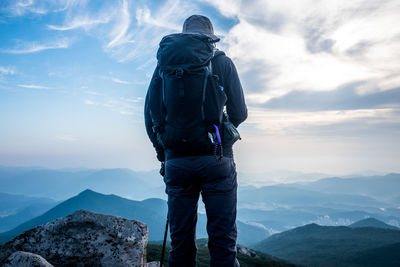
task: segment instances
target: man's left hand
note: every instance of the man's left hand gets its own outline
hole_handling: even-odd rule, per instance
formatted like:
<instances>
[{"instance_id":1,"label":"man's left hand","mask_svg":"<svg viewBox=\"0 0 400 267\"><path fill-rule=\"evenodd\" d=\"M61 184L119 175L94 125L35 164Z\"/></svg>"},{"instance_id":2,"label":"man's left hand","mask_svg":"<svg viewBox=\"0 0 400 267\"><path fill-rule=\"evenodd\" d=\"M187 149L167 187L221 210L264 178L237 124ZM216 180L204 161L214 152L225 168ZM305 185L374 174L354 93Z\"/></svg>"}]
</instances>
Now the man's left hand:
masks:
<instances>
[{"instance_id":1,"label":"man's left hand","mask_svg":"<svg viewBox=\"0 0 400 267\"><path fill-rule=\"evenodd\" d=\"M160 175L164 177L165 173L165 162L161 162L161 166L160 171L159 170Z\"/></svg>"}]
</instances>

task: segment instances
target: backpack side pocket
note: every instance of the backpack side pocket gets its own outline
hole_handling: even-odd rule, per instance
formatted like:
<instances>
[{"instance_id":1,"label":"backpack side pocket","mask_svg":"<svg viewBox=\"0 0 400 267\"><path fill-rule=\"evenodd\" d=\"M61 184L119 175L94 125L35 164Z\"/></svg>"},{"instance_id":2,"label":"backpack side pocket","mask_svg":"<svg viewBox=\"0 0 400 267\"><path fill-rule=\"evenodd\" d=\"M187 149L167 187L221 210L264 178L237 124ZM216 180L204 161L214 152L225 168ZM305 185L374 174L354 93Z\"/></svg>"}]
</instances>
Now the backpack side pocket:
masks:
<instances>
[{"instance_id":1,"label":"backpack side pocket","mask_svg":"<svg viewBox=\"0 0 400 267\"><path fill-rule=\"evenodd\" d=\"M227 121L223 121L221 125L222 131L222 144L225 145L233 145L236 141L241 139L240 135L236 127L228 120Z\"/></svg>"},{"instance_id":2,"label":"backpack side pocket","mask_svg":"<svg viewBox=\"0 0 400 267\"><path fill-rule=\"evenodd\" d=\"M217 75L208 75L208 82L205 94L206 94L204 106L205 114L205 121L209 123L218 125L222 122L224 106L225 106L227 99L224 89L219 83L219 79Z\"/></svg>"}]
</instances>

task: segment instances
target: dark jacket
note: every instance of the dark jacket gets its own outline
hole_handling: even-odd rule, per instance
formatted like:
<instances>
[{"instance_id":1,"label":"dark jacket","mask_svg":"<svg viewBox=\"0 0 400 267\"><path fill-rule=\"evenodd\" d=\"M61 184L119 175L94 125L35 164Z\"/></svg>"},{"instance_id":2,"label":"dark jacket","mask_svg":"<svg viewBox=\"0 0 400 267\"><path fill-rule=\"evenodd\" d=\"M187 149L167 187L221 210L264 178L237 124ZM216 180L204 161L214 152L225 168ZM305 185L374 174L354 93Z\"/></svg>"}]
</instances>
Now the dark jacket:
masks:
<instances>
[{"instance_id":1,"label":"dark jacket","mask_svg":"<svg viewBox=\"0 0 400 267\"><path fill-rule=\"evenodd\" d=\"M236 69L231 59L225 55L222 51L217 50L215 56L212 60L213 75L214 74L218 75L219 81L224 88L227 98L226 109L230 120L237 128L247 117L247 108L245 102L243 91ZM152 95L160 93L162 86L162 81L159 75L158 67L155 68L147 93L145 103L145 110L144 110L146 130L149 137L157 153L157 158L161 161L167 160L172 158L199 155L194 151L188 151L184 153L178 153L172 149L171 150L163 151L162 147L157 142L157 138L152 128L153 124L150 113L149 100ZM232 146L223 146L224 156L233 157ZM206 153L212 155L213 151Z\"/></svg>"}]
</instances>

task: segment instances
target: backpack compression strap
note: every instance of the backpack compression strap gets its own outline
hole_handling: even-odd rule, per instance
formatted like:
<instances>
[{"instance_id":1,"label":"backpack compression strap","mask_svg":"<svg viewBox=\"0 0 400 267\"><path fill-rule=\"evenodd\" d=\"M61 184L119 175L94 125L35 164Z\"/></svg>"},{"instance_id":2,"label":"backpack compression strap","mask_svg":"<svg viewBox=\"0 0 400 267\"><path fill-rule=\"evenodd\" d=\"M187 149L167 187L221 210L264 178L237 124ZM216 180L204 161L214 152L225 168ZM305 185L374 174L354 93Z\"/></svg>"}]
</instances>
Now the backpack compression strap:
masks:
<instances>
[{"instance_id":1,"label":"backpack compression strap","mask_svg":"<svg viewBox=\"0 0 400 267\"><path fill-rule=\"evenodd\" d=\"M212 57L209 62L208 66L204 66L205 72L203 86L202 93L202 97L201 114L202 120L205 121L205 115L204 106L206 98L206 93L208 77L211 75L212 75L212 59L214 58L216 49L213 49L213 53Z\"/></svg>"}]
</instances>

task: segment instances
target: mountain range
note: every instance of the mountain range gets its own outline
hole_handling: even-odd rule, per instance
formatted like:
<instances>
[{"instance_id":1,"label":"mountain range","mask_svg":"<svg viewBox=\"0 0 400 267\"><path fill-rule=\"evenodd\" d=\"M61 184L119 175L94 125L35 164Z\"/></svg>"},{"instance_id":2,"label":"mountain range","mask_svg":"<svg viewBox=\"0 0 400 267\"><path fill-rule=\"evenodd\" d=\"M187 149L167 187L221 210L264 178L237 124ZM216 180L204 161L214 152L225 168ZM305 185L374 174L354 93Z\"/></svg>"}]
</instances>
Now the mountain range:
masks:
<instances>
[{"instance_id":1,"label":"mountain range","mask_svg":"<svg viewBox=\"0 0 400 267\"><path fill-rule=\"evenodd\" d=\"M308 266L357 266L362 263L364 264L359 266L400 266L400 260L399 253L400 231L396 230L388 229L384 223L374 220L373 227L365 227L365 221L354 223L352 227L338 226L320 226L316 224L311 224L300 227L277 234L273 235L253 246L253 249L284 259L297 264ZM380 264L374 265L366 261L367 259Z\"/></svg>"},{"instance_id":2,"label":"mountain range","mask_svg":"<svg viewBox=\"0 0 400 267\"><path fill-rule=\"evenodd\" d=\"M400 186L400 173L381 176L350 178L329 178L306 183L279 184L257 188L250 186L244 187L238 191L238 218L244 222L265 227L271 233L279 232L312 223L329 226L349 225L355 222L366 218L373 217L396 227L400 227L400 204L395 197ZM385 198L385 190L389 191Z\"/></svg>"},{"instance_id":3,"label":"mountain range","mask_svg":"<svg viewBox=\"0 0 400 267\"><path fill-rule=\"evenodd\" d=\"M136 172L129 169L63 169L25 168L12 168L2 167L0 170L0 191L9 194L17 194L29 196L50 198L58 200L64 200L75 195L88 188L100 193L109 194L114 194L128 198L139 200L155 197L160 198L167 198L164 189L164 184L161 177L156 171L144 172Z\"/></svg>"},{"instance_id":4,"label":"mountain range","mask_svg":"<svg viewBox=\"0 0 400 267\"><path fill-rule=\"evenodd\" d=\"M0 191L5 193L0 194L0 233L0 240L6 240L27 229L65 215L77 209L88 209L98 212L142 220L150 225L150 240L162 240L166 216L166 196L162 179L156 171L148 172L137 172L127 169L62 169L58 170L39 168L20 168L0 167ZM246 245L254 244L267 238L271 235L315 223L322 226L348 226L352 228L360 224L364 227L377 226L377 221L363 219L374 218L385 224L389 230L400 226L400 193L397 192L400 184L400 174L390 174L378 176L337 178L339 177L326 178L311 182L280 184L260 187L248 186L238 188L238 230L239 242ZM197 235L199 238L208 236L205 228L206 218L201 201L199 207ZM262 174L257 178L262 180Z\"/></svg>"},{"instance_id":5,"label":"mountain range","mask_svg":"<svg viewBox=\"0 0 400 267\"><path fill-rule=\"evenodd\" d=\"M43 198L29 197L21 195L15 195L3 193L0 193L0 232L4 232L9 230L13 228L21 223L29 220L43 213L51 208L56 205L57 202L55 200L47 198Z\"/></svg>"},{"instance_id":6,"label":"mountain range","mask_svg":"<svg viewBox=\"0 0 400 267\"><path fill-rule=\"evenodd\" d=\"M115 195L106 195L90 190L85 190L79 194L60 203L43 214L28 221L23 223L15 228L9 231L0 234L0 244L9 240L27 230L67 215L77 210L84 209L104 214L114 215L124 217L130 219L135 219L146 223L149 228L149 240L159 240L163 239L164 229L167 211L167 204L165 200L153 198L140 201L129 200ZM237 225L238 229L238 241L243 244L247 244L250 242L257 242L269 236L268 232L264 229L259 227L246 224L239 221ZM204 214L198 214L197 237L200 238L207 236L205 228L206 222L206 218Z\"/></svg>"},{"instance_id":7,"label":"mountain range","mask_svg":"<svg viewBox=\"0 0 400 267\"><path fill-rule=\"evenodd\" d=\"M353 177L344 179L339 177L325 178L314 182L291 184L288 186L293 186L299 188L306 188L310 190L332 194L346 194L368 196L383 201L399 204L400 194L399 187L400 189L400 174L394 173L381 176Z\"/></svg>"},{"instance_id":8,"label":"mountain range","mask_svg":"<svg viewBox=\"0 0 400 267\"><path fill-rule=\"evenodd\" d=\"M360 220L348 226L352 228L371 227L385 229L396 230L400 230L400 228L389 225L374 218L368 218L361 220Z\"/></svg>"},{"instance_id":9,"label":"mountain range","mask_svg":"<svg viewBox=\"0 0 400 267\"><path fill-rule=\"evenodd\" d=\"M151 230L150 235L150 239L159 238L163 236L163 229L160 229L161 222L165 220L165 216L167 209L165 201L160 199L149 199L142 201L134 201L114 195L105 195L89 190L84 190L84 191L75 196L60 203L43 214L28 221L7 232L0 234L0 242L4 242L9 240L27 230L54 220L72 213L77 210L84 209L104 214L115 215L127 218L135 219L146 222Z\"/></svg>"}]
</instances>

